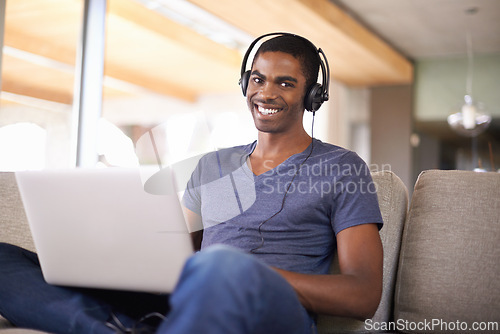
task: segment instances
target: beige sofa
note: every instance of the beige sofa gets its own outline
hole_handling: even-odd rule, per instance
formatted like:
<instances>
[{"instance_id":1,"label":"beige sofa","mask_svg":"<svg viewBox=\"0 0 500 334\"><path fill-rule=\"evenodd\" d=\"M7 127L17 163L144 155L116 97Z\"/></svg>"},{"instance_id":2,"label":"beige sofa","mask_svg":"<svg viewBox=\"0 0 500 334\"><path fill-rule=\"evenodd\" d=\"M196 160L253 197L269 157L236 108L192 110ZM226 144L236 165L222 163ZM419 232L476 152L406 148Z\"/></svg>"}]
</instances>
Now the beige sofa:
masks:
<instances>
[{"instance_id":1,"label":"beige sofa","mask_svg":"<svg viewBox=\"0 0 500 334\"><path fill-rule=\"evenodd\" d=\"M319 333L376 332L500 332L500 173L480 173L464 171L450 171L431 170L422 173L416 182L409 207L407 189L394 173L387 171L372 173L377 186L379 201L385 224L380 233L384 248L384 288L381 302L374 317L364 322L351 319L321 316L318 320ZM29 249L34 249L13 173L0 173L0 241L14 243ZM5 334L30 332L24 329L14 328L4 319L0 318L0 333ZM337 271L336 262L332 266L332 272Z\"/></svg>"}]
</instances>

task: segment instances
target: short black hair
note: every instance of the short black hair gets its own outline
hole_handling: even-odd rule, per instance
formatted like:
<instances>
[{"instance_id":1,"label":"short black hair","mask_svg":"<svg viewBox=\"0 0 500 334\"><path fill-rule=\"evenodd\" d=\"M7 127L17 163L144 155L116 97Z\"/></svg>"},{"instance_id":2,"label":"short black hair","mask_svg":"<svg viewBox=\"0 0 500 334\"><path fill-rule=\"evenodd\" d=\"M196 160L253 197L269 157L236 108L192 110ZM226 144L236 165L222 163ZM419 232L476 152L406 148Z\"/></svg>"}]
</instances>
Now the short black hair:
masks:
<instances>
[{"instance_id":1,"label":"short black hair","mask_svg":"<svg viewBox=\"0 0 500 334\"><path fill-rule=\"evenodd\" d=\"M306 91L317 82L320 65L320 57L316 48L311 42L304 38L296 35L289 34L285 34L270 39L262 43L257 51L253 61L262 53L267 52L281 52L289 54L300 61L303 73L306 80Z\"/></svg>"}]
</instances>

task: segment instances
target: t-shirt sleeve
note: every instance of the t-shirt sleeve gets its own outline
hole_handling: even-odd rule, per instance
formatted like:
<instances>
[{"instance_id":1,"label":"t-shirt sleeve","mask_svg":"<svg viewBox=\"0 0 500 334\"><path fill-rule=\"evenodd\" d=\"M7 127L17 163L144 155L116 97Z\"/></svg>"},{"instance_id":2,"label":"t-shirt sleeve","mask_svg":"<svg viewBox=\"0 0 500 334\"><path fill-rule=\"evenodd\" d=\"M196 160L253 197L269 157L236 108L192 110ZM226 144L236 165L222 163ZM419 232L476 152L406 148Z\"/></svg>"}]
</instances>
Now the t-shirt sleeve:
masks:
<instances>
[{"instance_id":1,"label":"t-shirt sleeve","mask_svg":"<svg viewBox=\"0 0 500 334\"><path fill-rule=\"evenodd\" d=\"M201 216L201 192L200 194L201 186L201 172L202 168L201 166L201 162L199 162L187 183L182 199L182 204L188 209Z\"/></svg>"},{"instance_id":2,"label":"t-shirt sleeve","mask_svg":"<svg viewBox=\"0 0 500 334\"><path fill-rule=\"evenodd\" d=\"M383 221L380 211L376 190L376 186L373 181L368 167L364 161L354 152L350 152L342 158L340 173L334 177L335 195L332 216L332 222L334 233L337 234L345 228L368 223L376 223L379 229L382 227Z\"/></svg>"},{"instance_id":3,"label":"t-shirt sleeve","mask_svg":"<svg viewBox=\"0 0 500 334\"><path fill-rule=\"evenodd\" d=\"M232 173L244 164L248 155L249 146L244 146L210 152L202 156L192 174L188 182L184 193L182 202L185 207L194 212L201 215L202 199L201 193L203 186L223 178L223 177Z\"/></svg>"}]
</instances>

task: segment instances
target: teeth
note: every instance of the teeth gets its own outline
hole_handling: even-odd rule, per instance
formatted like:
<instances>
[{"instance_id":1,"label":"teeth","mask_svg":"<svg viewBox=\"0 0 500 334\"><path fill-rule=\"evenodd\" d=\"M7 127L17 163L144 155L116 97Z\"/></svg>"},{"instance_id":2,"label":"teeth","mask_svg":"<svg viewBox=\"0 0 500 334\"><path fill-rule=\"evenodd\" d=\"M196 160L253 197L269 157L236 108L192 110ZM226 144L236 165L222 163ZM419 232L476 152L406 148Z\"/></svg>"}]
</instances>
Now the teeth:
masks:
<instances>
[{"instance_id":1,"label":"teeth","mask_svg":"<svg viewBox=\"0 0 500 334\"><path fill-rule=\"evenodd\" d=\"M261 114L266 115L274 114L278 112L280 110L278 109L266 109L260 106L258 106L258 110Z\"/></svg>"}]
</instances>

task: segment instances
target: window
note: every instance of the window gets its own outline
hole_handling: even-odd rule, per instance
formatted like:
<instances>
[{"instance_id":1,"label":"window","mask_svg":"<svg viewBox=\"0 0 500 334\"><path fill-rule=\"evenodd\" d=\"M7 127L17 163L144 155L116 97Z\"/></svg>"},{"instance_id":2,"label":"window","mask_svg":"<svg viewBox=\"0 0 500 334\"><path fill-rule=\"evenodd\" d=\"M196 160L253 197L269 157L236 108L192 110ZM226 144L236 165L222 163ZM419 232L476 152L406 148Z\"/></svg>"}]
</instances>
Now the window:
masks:
<instances>
[{"instance_id":1,"label":"window","mask_svg":"<svg viewBox=\"0 0 500 334\"><path fill-rule=\"evenodd\" d=\"M76 49L79 38L83 1L25 0L10 0L6 2L4 41L2 61L2 90L0 94L0 133L1 161L0 170L36 169L43 168L61 168L70 166L73 92Z\"/></svg>"}]
</instances>

